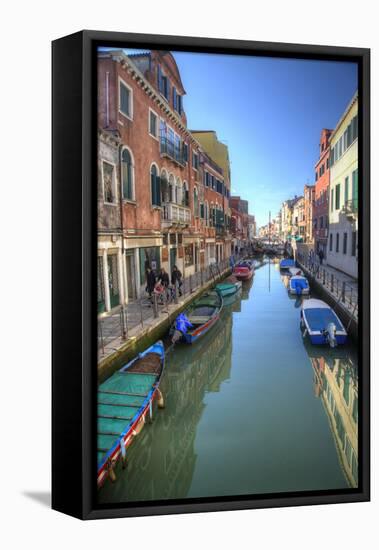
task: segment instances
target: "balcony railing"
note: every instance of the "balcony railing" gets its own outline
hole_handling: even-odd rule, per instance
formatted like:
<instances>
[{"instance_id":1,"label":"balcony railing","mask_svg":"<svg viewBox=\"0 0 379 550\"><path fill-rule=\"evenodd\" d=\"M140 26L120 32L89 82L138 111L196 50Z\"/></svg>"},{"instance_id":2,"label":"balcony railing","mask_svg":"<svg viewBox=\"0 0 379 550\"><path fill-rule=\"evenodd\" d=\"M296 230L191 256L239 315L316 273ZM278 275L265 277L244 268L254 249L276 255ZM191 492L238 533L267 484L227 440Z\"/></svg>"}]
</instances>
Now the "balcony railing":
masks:
<instances>
[{"instance_id":1,"label":"balcony railing","mask_svg":"<svg viewBox=\"0 0 379 550\"><path fill-rule=\"evenodd\" d=\"M167 157L181 165L185 165L185 161L184 157L183 150L180 145L180 143L176 143L170 139L165 135L160 135L160 151L161 155Z\"/></svg>"},{"instance_id":2,"label":"balcony railing","mask_svg":"<svg viewBox=\"0 0 379 550\"><path fill-rule=\"evenodd\" d=\"M189 225L191 222L191 213L190 208L186 207L173 203L162 203L162 222L165 224L170 225L174 223L181 225Z\"/></svg>"},{"instance_id":3,"label":"balcony railing","mask_svg":"<svg viewBox=\"0 0 379 550\"><path fill-rule=\"evenodd\" d=\"M357 199L354 199L346 201L341 210L344 215L348 218L353 219L351 220L356 220L358 216L358 201Z\"/></svg>"}]
</instances>

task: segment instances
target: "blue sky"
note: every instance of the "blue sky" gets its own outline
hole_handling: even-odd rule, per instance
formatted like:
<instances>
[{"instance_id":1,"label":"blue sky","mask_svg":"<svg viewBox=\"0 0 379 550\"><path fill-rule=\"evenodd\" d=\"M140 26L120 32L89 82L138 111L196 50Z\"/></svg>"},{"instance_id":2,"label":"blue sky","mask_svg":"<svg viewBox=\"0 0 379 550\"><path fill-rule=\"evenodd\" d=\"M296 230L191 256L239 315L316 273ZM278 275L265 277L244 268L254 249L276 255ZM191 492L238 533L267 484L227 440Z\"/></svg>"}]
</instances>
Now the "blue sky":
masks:
<instances>
[{"instance_id":1,"label":"blue sky","mask_svg":"<svg viewBox=\"0 0 379 550\"><path fill-rule=\"evenodd\" d=\"M324 128L334 128L357 88L357 65L353 63L223 55L173 52L178 65L185 90L184 107L187 117L189 129L215 130L219 139L228 145L231 164L232 194L236 194L249 201L249 212L256 215L258 227L267 223L269 210L275 215L279 210L283 201L296 195L302 195L305 182L314 183L314 165L318 157L320 131Z\"/></svg>"}]
</instances>

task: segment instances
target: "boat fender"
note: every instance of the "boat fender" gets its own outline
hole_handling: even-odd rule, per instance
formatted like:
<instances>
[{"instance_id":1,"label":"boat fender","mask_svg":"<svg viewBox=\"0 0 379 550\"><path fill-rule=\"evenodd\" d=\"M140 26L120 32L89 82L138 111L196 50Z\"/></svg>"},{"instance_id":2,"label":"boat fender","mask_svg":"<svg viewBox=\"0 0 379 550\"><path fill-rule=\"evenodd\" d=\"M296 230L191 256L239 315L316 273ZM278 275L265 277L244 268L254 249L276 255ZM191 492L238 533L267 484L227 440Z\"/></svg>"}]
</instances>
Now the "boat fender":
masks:
<instances>
[{"instance_id":1,"label":"boat fender","mask_svg":"<svg viewBox=\"0 0 379 550\"><path fill-rule=\"evenodd\" d=\"M112 482L115 482L116 480L116 475L114 471L114 461L112 461L109 457L106 464L106 468L109 476Z\"/></svg>"},{"instance_id":2,"label":"boat fender","mask_svg":"<svg viewBox=\"0 0 379 550\"><path fill-rule=\"evenodd\" d=\"M331 348L333 348L337 346L336 333L336 325L332 322L327 325L327 328L323 331L326 338Z\"/></svg>"},{"instance_id":3,"label":"boat fender","mask_svg":"<svg viewBox=\"0 0 379 550\"><path fill-rule=\"evenodd\" d=\"M121 438L120 440L120 444L122 463L122 468L125 469L126 465L126 448L125 443L123 438Z\"/></svg>"},{"instance_id":4,"label":"boat fender","mask_svg":"<svg viewBox=\"0 0 379 550\"><path fill-rule=\"evenodd\" d=\"M163 409L165 407L165 403L164 400L163 395L159 388L157 390L158 398L157 402L160 409Z\"/></svg>"}]
</instances>

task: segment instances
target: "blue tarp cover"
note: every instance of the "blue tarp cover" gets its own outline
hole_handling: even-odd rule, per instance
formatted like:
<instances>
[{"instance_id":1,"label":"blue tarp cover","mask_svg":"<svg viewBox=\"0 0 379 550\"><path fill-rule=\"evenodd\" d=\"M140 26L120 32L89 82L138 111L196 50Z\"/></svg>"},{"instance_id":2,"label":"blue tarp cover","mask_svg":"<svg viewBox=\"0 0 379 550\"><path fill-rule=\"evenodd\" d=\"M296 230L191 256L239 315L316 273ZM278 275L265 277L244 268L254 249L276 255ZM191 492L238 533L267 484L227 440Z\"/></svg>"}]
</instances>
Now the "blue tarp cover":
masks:
<instances>
[{"instance_id":1,"label":"blue tarp cover","mask_svg":"<svg viewBox=\"0 0 379 550\"><path fill-rule=\"evenodd\" d=\"M290 267L296 267L295 265L295 261L292 259L283 259L282 261L281 259L280 266L281 268Z\"/></svg>"},{"instance_id":2,"label":"blue tarp cover","mask_svg":"<svg viewBox=\"0 0 379 550\"><path fill-rule=\"evenodd\" d=\"M337 330L343 330L344 328L332 310L325 308L317 308L313 309L306 309L303 311L309 325L311 331L321 331L327 328L329 323L334 323Z\"/></svg>"}]
</instances>

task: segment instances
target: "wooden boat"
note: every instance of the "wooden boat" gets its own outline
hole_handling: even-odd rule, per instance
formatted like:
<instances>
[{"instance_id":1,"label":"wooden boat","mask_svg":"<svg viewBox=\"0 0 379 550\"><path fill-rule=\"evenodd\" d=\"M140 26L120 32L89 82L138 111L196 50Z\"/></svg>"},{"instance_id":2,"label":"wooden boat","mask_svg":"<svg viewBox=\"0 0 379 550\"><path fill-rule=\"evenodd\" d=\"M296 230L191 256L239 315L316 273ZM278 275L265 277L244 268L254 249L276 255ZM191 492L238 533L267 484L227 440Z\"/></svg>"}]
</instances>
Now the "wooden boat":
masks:
<instances>
[{"instance_id":1,"label":"wooden boat","mask_svg":"<svg viewBox=\"0 0 379 550\"><path fill-rule=\"evenodd\" d=\"M99 386L98 391L97 454L98 469L97 480L98 488L102 485L108 476L113 480L115 480L114 467L120 456L125 464L126 458L126 450L145 425L147 415L151 421L153 412L153 401L158 400L158 406L163 406L163 398L159 388L160 381L163 373L165 355L163 341L158 341L136 357Z\"/></svg>"},{"instance_id":2,"label":"wooden boat","mask_svg":"<svg viewBox=\"0 0 379 550\"><path fill-rule=\"evenodd\" d=\"M251 279L254 273L254 266L252 262L248 260L243 260L237 264L234 268L234 274L237 279L242 281Z\"/></svg>"},{"instance_id":3,"label":"wooden boat","mask_svg":"<svg viewBox=\"0 0 379 550\"><path fill-rule=\"evenodd\" d=\"M219 292L223 298L230 296L236 293L241 289L242 285L243 284L239 281L234 282L236 283L224 281L226 282L217 284L215 288L217 292Z\"/></svg>"},{"instance_id":4,"label":"wooden boat","mask_svg":"<svg viewBox=\"0 0 379 550\"><path fill-rule=\"evenodd\" d=\"M288 290L290 294L294 294L298 296L304 295L308 295L310 293L310 289L308 280L303 276L297 275L295 275L290 278Z\"/></svg>"},{"instance_id":5,"label":"wooden boat","mask_svg":"<svg viewBox=\"0 0 379 550\"><path fill-rule=\"evenodd\" d=\"M204 294L198 299L194 301L188 309L177 317L170 331L173 343L180 341L185 343L192 344L209 331L219 319L223 304L223 298L217 291L213 290Z\"/></svg>"},{"instance_id":6,"label":"wooden boat","mask_svg":"<svg viewBox=\"0 0 379 550\"><path fill-rule=\"evenodd\" d=\"M345 344L347 337L347 333L342 323L334 311L329 305L322 301L317 299L309 299L302 304L301 311L301 319L300 324L303 331L303 338L308 334L312 344L329 344L331 348L341 344Z\"/></svg>"},{"instance_id":7,"label":"wooden boat","mask_svg":"<svg viewBox=\"0 0 379 550\"><path fill-rule=\"evenodd\" d=\"M296 265L294 260L292 259L282 259L280 262L280 270L283 271L289 271L289 268L296 268Z\"/></svg>"}]
</instances>

